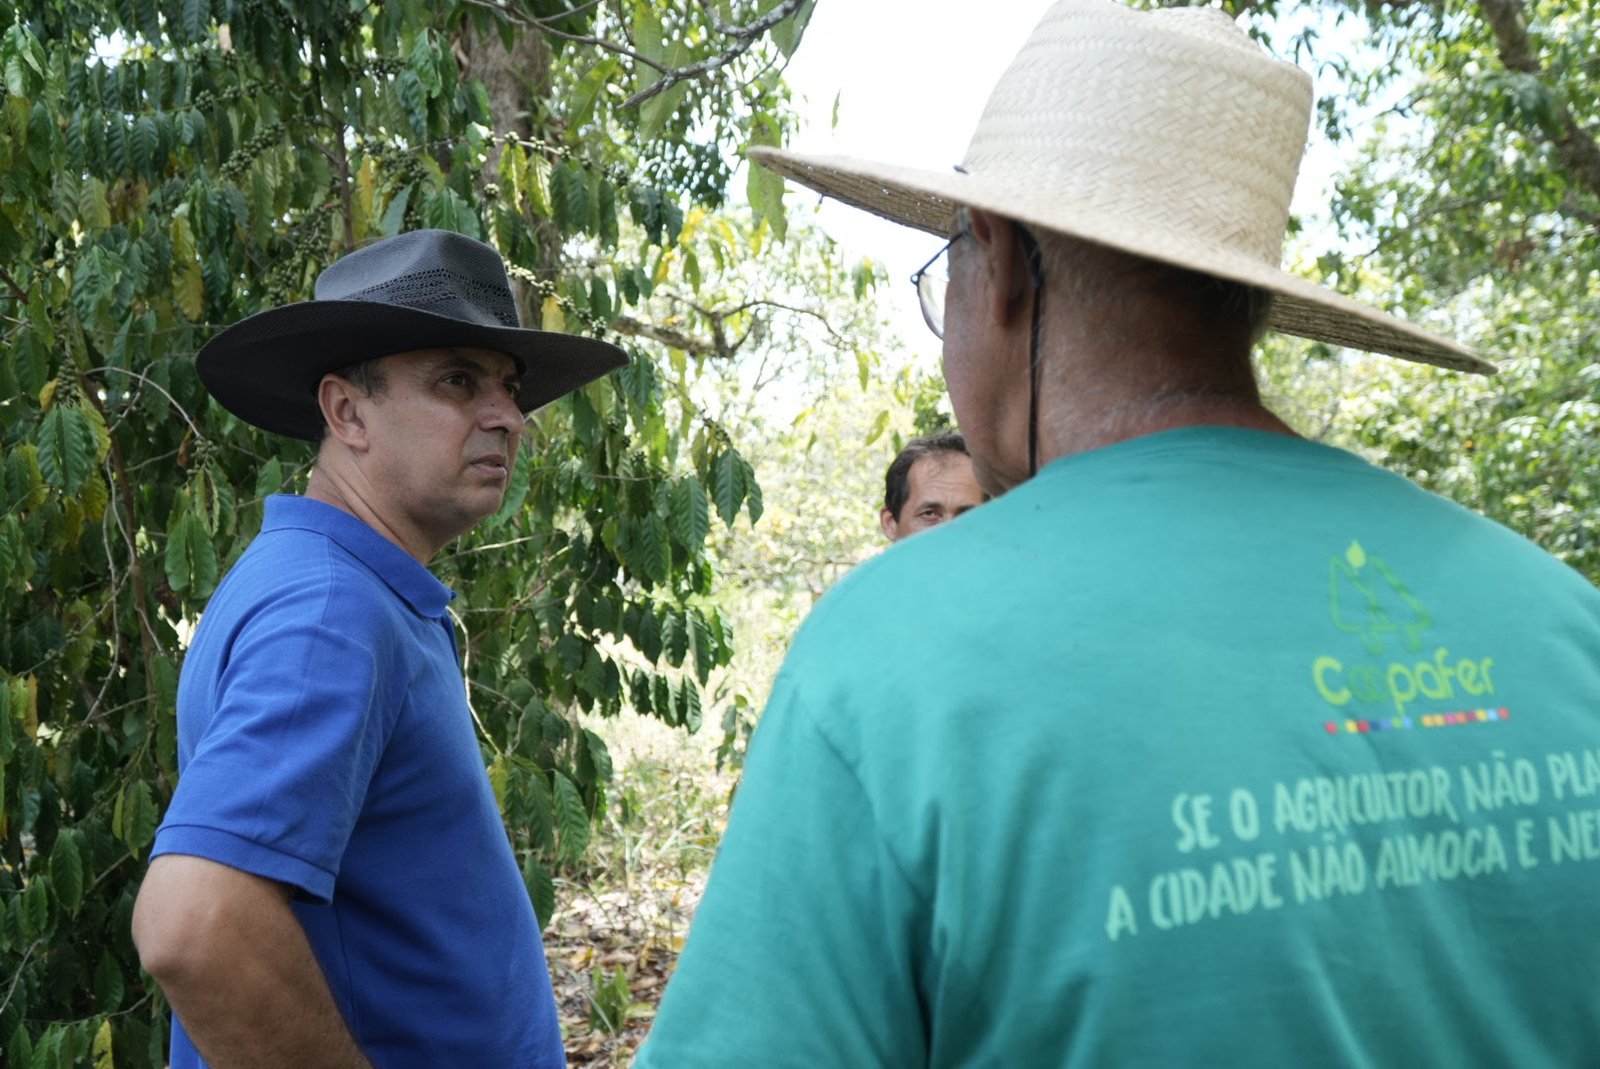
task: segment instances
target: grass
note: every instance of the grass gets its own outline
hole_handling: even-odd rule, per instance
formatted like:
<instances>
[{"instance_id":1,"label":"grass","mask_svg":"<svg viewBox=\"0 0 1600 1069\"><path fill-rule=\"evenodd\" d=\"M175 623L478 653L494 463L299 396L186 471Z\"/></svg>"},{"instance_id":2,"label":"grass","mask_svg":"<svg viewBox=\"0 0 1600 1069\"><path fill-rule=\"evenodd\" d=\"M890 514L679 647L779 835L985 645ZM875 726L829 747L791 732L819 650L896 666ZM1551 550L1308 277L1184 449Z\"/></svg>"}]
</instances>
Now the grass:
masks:
<instances>
[{"instance_id":1,"label":"grass","mask_svg":"<svg viewBox=\"0 0 1600 1069\"><path fill-rule=\"evenodd\" d=\"M691 738L650 719L626 718L592 726L604 734L614 758L615 770L605 813L582 864L557 878L557 907L544 938L570 1064L575 1067L626 1067L643 1041L681 947L724 825L733 776L715 771L713 731Z\"/></svg>"}]
</instances>

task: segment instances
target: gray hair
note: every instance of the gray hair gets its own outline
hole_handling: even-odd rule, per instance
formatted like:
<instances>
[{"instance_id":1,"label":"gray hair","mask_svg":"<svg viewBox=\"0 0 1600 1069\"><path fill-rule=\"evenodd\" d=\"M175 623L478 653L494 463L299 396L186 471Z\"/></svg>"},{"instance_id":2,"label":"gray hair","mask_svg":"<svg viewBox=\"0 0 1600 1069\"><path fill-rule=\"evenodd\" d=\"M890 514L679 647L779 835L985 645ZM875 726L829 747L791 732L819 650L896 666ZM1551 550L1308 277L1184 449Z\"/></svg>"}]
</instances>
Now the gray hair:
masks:
<instances>
[{"instance_id":1,"label":"gray hair","mask_svg":"<svg viewBox=\"0 0 1600 1069\"><path fill-rule=\"evenodd\" d=\"M1264 289L1117 250L1085 240L1041 230L1033 234L1040 248L1046 284L1080 302L1091 303L1137 295L1156 297L1185 309L1195 320L1223 333L1241 329L1252 346L1267 329L1274 296Z\"/></svg>"},{"instance_id":2,"label":"gray hair","mask_svg":"<svg viewBox=\"0 0 1600 1069\"><path fill-rule=\"evenodd\" d=\"M1243 327L1252 346L1267 329L1274 296L1269 291L1119 250L1070 235L1039 229L1011 220L1036 245L1046 287L1076 301L1094 303L1108 299L1122 299L1135 294L1155 295L1189 310L1197 319L1219 330ZM968 209L961 205L956 212L957 234L971 229Z\"/></svg>"}]
</instances>

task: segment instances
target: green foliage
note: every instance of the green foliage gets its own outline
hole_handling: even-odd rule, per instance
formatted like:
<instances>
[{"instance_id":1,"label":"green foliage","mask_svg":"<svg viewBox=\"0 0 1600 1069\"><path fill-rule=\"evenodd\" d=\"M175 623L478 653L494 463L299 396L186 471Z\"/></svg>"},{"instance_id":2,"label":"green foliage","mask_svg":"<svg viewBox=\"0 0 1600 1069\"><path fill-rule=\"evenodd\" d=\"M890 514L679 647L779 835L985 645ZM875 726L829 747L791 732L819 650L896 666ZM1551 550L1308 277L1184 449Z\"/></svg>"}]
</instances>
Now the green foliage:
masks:
<instances>
[{"instance_id":1,"label":"green foliage","mask_svg":"<svg viewBox=\"0 0 1600 1069\"><path fill-rule=\"evenodd\" d=\"M300 488L312 454L249 428L210 401L193 373L193 352L217 329L263 308L308 298L317 272L347 250L405 229L436 225L487 239L507 256L530 324L600 333L621 317L641 315L673 264L751 257L755 244L732 232L685 233L685 220L723 204L729 171L718 148L787 124L782 82L758 72L795 45L800 20L707 75L682 81L645 111L624 101L648 76L608 49L540 37L521 10L569 34L652 41L655 59L697 61L729 46L706 9L612 2L566 16L566 5L372 4L23 0L0 32L0 767L0 1058L15 1066L163 1065L166 1009L141 976L128 930L134 894L176 775L175 686L185 638L226 569L260 527L264 495ZM711 523L761 515L762 494L727 428L700 409L668 354L641 341L628 368L532 418L503 509L435 561L436 572L456 589L460 644L489 772L540 918L552 916L556 872L582 858L613 772L604 738L577 718L638 713L692 731L714 704L702 689L733 652L730 630L712 597ZM520 62L495 48L530 44L543 73L511 102L479 82ZM720 18L742 26L765 7L718 4Z\"/></svg>"},{"instance_id":2,"label":"green foliage","mask_svg":"<svg viewBox=\"0 0 1600 1069\"><path fill-rule=\"evenodd\" d=\"M817 600L853 566L887 546L878 524L887 466L904 440L923 431L914 421L933 383L908 365L892 376L876 365L862 388L852 376L841 379L790 420L771 420L750 438L749 455L769 505L759 526L741 522L714 537L721 584L719 600L740 637L740 657L713 683L722 711L718 767L740 768L759 702L765 695L798 625ZM949 425L945 415L935 425Z\"/></svg>"},{"instance_id":3,"label":"green foliage","mask_svg":"<svg viewBox=\"0 0 1600 1069\"><path fill-rule=\"evenodd\" d=\"M1339 71L1341 93L1318 102L1325 132L1352 150L1327 212L1341 240L1314 265L1328 282L1475 345L1502 365L1501 374L1488 381L1373 359L1334 359L1322 348L1284 346L1269 367L1283 402L1300 411L1302 429L1338 441L1523 533L1600 582L1600 514L1594 473L1600 469L1594 341L1600 334L1600 139L1600 5L1532 2L1518 5L1324 5L1324 26L1335 17L1366 18L1367 28L1354 35L1371 46L1329 55L1309 29L1297 46ZM1259 5L1267 14L1288 5Z\"/></svg>"},{"instance_id":4,"label":"green foliage","mask_svg":"<svg viewBox=\"0 0 1600 1069\"><path fill-rule=\"evenodd\" d=\"M615 1033L621 1029L626 1020L627 1012L633 1001L626 970L619 968L608 971L596 969L592 976L589 1001L589 1022L592 1029L605 1033Z\"/></svg>"}]
</instances>

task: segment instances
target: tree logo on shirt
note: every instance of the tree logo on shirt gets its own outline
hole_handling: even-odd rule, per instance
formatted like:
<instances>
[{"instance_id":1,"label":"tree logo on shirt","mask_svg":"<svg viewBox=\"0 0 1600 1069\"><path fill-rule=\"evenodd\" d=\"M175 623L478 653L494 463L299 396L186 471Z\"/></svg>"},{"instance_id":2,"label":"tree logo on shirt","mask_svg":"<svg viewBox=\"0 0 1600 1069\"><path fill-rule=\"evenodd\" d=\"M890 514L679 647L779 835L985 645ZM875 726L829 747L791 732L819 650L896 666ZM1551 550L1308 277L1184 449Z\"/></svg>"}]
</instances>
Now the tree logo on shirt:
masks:
<instances>
[{"instance_id":1,"label":"tree logo on shirt","mask_svg":"<svg viewBox=\"0 0 1600 1069\"><path fill-rule=\"evenodd\" d=\"M1421 635L1433 625L1432 615L1408 590L1384 561L1366 554L1359 542L1353 541L1343 555L1329 559L1330 610L1334 625L1341 630L1357 634L1369 653L1375 656L1383 653L1388 636L1398 637L1406 651L1421 649Z\"/></svg>"},{"instance_id":2,"label":"tree logo on shirt","mask_svg":"<svg viewBox=\"0 0 1600 1069\"><path fill-rule=\"evenodd\" d=\"M1417 707L1468 703L1494 693L1491 658L1458 658L1441 644L1430 651L1424 637L1434 626L1434 617L1385 561L1367 552L1358 541L1352 541L1345 551L1328 559L1329 614L1334 628L1359 640L1359 649L1316 655L1311 664L1311 681L1320 697L1346 717L1361 717L1361 723L1410 728Z\"/></svg>"}]
</instances>

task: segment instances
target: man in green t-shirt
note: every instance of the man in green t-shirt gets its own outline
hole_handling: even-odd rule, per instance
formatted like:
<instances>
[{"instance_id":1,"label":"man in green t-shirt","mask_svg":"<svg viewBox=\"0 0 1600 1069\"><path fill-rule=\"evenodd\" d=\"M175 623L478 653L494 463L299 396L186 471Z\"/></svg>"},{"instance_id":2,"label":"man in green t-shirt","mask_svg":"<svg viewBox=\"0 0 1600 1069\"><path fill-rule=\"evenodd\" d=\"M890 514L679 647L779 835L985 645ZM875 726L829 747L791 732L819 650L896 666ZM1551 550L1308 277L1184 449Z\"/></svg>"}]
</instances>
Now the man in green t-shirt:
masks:
<instances>
[{"instance_id":1,"label":"man in green t-shirt","mask_svg":"<svg viewBox=\"0 0 1600 1069\"><path fill-rule=\"evenodd\" d=\"M1107 0L1060 0L995 87L962 166L949 173L756 149L756 161L824 193L949 239L916 279L980 484L995 500L852 571L810 614L773 688L706 892L640 1066L1579 1066L1600 1062L1600 592L1515 534L1346 453L1300 438L1260 401L1250 351L1265 329L1475 372L1493 369L1467 349L1280 271L1278 259L1313 95L1307 74L1269 57L1217 9L1130 10ZM949 255L948 295L935 264Z\"/></svg>"}]
</instances>

